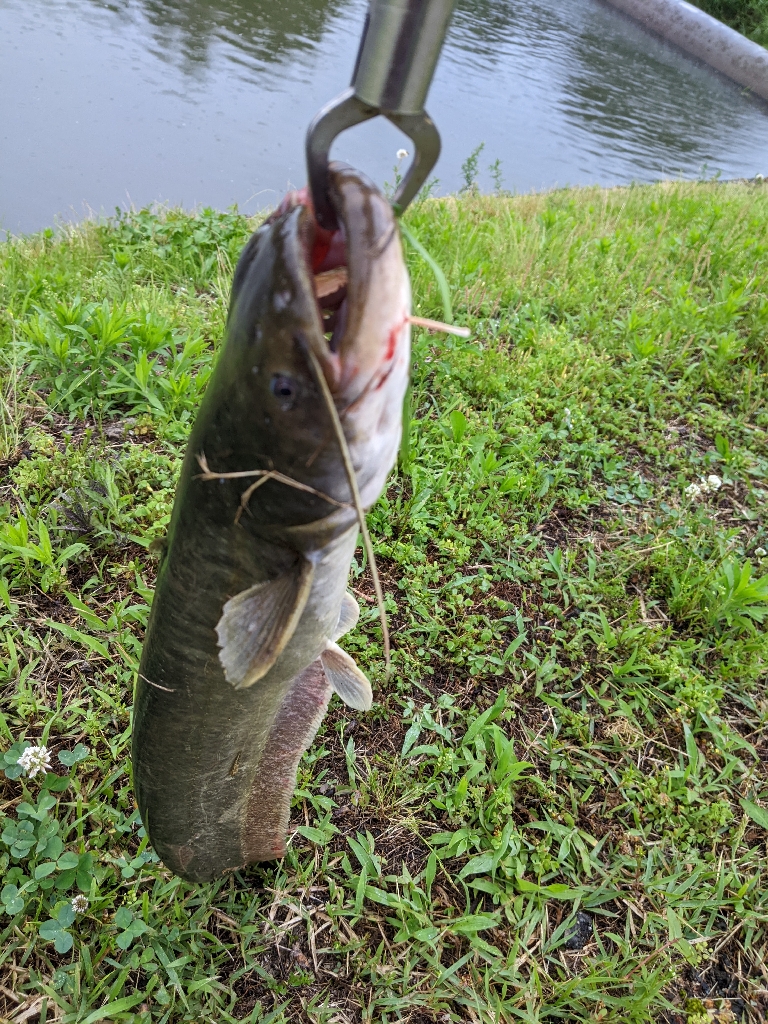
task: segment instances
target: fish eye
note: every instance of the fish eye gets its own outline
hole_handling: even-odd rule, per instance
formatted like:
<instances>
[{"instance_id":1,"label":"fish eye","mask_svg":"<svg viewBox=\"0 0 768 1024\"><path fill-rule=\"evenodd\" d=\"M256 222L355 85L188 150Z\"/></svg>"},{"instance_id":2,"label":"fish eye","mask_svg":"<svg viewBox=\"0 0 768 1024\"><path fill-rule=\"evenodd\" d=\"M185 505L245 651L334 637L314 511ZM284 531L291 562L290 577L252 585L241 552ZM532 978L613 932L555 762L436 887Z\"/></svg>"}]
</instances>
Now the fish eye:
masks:
<instances>
[{"instance_id":1,"label":"fish eye","mask_svg":"<svg viewBox=\"0 0 768 1024\"><path fill-rule=\"evenodd\" d=\"M272 394L277 398L281 408L286 411L292 408L298 395L298 389L297 382L289 376L282 374L274 374L272 377L270 387Z\"/></svg>"}]
</instances>

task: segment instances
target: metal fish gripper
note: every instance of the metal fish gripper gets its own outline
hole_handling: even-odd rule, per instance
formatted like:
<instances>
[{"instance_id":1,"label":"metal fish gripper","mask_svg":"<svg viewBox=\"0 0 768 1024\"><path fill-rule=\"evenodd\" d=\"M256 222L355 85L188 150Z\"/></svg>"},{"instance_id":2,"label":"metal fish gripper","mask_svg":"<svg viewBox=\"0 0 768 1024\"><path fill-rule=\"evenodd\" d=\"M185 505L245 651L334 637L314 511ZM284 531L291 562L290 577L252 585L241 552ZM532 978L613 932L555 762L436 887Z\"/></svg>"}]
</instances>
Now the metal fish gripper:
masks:
<instances>
[{"instance_id":1,"label":"metal fish gripper","mask_svg":"<svg viewBox=\"0 0 768 1024\"><path fill-rule=\"evenodd\" d=\"M414 158L391 201L396 214L401 214L419 191L439 157L441 143L438 129L423 108L455 4L455 0L371 0L364 27L350 87L321 108L309 126L306 145L309 184L318 222L327 229L336 229L336 218L328 196L328 167L330 146L341 132L378 115L384 116L412 140L415 149Z\"/></svg>"}]
</instances>

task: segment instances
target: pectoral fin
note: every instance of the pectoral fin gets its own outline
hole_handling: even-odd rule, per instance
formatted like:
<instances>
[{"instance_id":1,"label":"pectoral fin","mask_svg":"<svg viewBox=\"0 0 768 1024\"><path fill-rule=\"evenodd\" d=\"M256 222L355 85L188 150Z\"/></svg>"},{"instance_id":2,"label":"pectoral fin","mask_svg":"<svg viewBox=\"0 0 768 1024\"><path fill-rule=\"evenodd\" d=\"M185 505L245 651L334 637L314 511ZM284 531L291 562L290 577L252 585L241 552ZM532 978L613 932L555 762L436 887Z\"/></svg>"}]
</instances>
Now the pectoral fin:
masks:
<instances>
[{"instance_id":1,"label":"pectoral fin","mask_svg":"<svg viewBox=\"0 0 768 1024\"><path fill-rule=\"evenodd\" d=\"M249 687L266 675L286 646L294 632L306 604L312 582L314 566L308 559L300 558L292 568L273 580L257 584L231 598L223 607L223 613L216 628L220 650L219 656L227 681L237 689Z\"/></svg>"},{"instance_id":2,"label":"pectoral fin","mask_svg":"<svg viewBox=\"0 0 768 1024\"><path fill-rule=\"evenodd\" d=\"M345 592L341 605L338 622L331 639L335 642L341 637L352 630L358 622L360 611L358 603L349 592Z\"/></svg>"},{"instance_id":3,"label":"pectoral fin","mask_svg":"<svg viewBox=\"0 0 768 1024\"><path fill-rule=\"evenodd\" d=\"M321 653L320 657L328 682L346 704L356 710L365 711L371 709L373 697L370 683L349 654L330 640L325 650Z\"/></svg>"}]
</instances>

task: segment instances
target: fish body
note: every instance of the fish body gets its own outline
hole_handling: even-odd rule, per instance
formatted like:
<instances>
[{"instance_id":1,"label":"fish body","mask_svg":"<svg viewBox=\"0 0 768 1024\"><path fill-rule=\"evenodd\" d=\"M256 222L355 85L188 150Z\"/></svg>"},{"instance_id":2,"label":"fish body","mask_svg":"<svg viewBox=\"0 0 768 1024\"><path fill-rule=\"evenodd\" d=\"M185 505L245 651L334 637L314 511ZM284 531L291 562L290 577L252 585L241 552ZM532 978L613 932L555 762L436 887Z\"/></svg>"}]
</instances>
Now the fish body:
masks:
<instances>
[{"instance_id":1,"label":"fish body","mask_svg":"<svg viewBox=\"0 0 768 1024\"><path fill-rule=\"evenodd\" d=\"M359 525L334 428L316 373L322 371L342 425L364 507L377 500L397 455L410 355L410 290L397 229L389 204L366 178L344 165L332 164L330 194L342 227L333 235L318 228L306 196L293 193L247 243L235 272L226 338L190 437L154 598L136 687L132 751L135 792L150 840L166 866L187 879L204 882L247 863L282 857L298 760L315 735L334 689L354 708L370 707L371 685L336 641L356 623L358 609L346 588ZM318 301L318 282L339 273L348 280Z\"/></svg>"}]
</instances>

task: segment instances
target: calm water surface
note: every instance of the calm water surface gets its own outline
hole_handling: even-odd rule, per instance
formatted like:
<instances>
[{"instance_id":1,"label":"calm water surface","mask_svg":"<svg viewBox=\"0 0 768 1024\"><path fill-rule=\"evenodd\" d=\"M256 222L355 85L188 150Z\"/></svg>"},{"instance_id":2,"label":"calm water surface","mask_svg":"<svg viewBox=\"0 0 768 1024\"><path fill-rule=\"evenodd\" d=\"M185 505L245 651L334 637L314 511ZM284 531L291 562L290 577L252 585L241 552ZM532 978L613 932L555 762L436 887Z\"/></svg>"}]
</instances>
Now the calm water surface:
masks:
<instances>
[{"instance_id":1,"label":"calm water surface","mask_svg":"<svg viewBox=\"0 0 768 1024\"><path fill-rule=\"evenodd\" d=\"M224 207L236 202L249 213L274 203L287 186L304 184L303 141L306 125L319 106L348 84L366 5L361 0L0 0L0 226L14 232L37 230L54 222L155 201ZM768 107L644 31L597 0L461 0L427 105L443 136L444 150L436 171L441 192L461 185L461 163L482 142L480 183L490 188L489 164L500 159L504 187L520 191L567 184L612 183L717 173L730 177L768 173ZM345 134L335 145L333 154L363 167L380 182L393 178L396 149L409 143L389 124L377 120Z\"/></svg>"}]
</instances>

